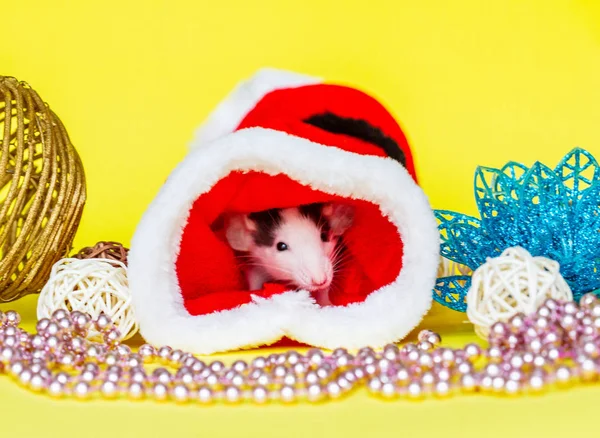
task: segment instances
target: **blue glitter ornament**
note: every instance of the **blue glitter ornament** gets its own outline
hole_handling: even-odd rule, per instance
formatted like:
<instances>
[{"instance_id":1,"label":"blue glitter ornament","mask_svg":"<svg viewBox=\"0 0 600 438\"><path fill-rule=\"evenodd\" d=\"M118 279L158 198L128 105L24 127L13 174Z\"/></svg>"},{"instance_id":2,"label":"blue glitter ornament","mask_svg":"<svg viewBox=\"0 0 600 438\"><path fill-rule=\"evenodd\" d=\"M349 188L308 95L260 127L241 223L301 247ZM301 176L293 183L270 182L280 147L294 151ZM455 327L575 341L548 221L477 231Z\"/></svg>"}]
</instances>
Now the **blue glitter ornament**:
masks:
<instances>
[{"instance_id":1,"label":"blue glitter ornament","mask_svg":"<svg viewBox=\"0 0 600 438\"><path fill-rule=\"evenodd\" d=\"M483 264L487 258L499 256L507 247L522 246L534 256L544 256L560 263L560 272L571 288L575 299L579 300L582 295L600 288L600 165L590 153L580 148L575 148L564 157L553 170L538 161L530 167L511 161L501 168L478 167L475 173L474 190L477 204L481 219L445 210L434 210L441 237L441 256L474 270ZM434 299L443 305L462 312L466 311L465 297L470 286L471 275L453 275L438 279L434 291Z\"/></svg>"}]
</instances>

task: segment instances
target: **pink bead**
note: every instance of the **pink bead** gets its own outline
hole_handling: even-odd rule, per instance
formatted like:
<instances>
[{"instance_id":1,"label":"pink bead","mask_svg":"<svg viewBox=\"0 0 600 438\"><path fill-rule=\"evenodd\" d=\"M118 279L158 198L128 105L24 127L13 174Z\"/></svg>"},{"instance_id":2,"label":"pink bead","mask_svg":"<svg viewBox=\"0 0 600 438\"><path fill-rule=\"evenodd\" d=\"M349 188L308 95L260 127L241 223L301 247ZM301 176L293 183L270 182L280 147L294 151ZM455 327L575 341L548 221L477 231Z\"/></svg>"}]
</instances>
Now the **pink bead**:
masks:
<instances>
[{"instance_id":1,"label":"pink bead","mask_svg":"<svg viewBox=\"0 0 600 438\"><path fill-rule=\"evenodd\" d=\"M420 351L418 350L411 350L406 354L406 358L407 362L411 363L415 363L419 360L420 356ZM366 361L363 363L367 363Z\"/></svg>"},{"instance_id":2,"label":"pink bead","mask_svg":"<svg viewBox=\"0 0 600 438\"><path fill-rule=\"evenodd\" d=\"M357 355L360 357L362 357L368 355L375 355L375 354L374 350L370 347L364 347L359 350Z\"/></svg>"},{"instance_id":3,"label":"pink bead","mask_svg":"<svg viewBox=\"0 0 600 438\"><path fill-rule=\"evenodd\" d=\"M225 401L232 403L240 402L242 394L241 391L238 387L232 386L230 386L226 388L225 389L224 393Z\"/></svg>"},{"instance_id":4,"label":"pink bead","mask_svg":"<svg viewBox=\"0 0 600 438\"><path fill-rule=\"evenodd\" d=\"M395 385L391 382L387 382L382 385L380 393L386 398L390 399L396 397L398 394L398 392Z\"/></svg>"},{"instance_id":5,"label":"pink bead","mask_svg":"<svg viewBox=\"0 0 600 438\"><path fill-rule=\"evenodd\" d=\"M462 375L469 374L473 373L473 367L471 363L467 362L462 362L464 363L459 364L456 369L458 373Z\"/></svg>"},{"instance_id":6,"label":"pink bead","mask_svg":"<svg viewBox=\"0 0 600 438\"><path fill-rule=\"evenodd\" d=\"M129 377L131 382L144 383L147 378L146 371L142 368L135 368L130 370Z\"/></svg>"},{"instance_id":7,"label":"pink bead","mask_svg":"<svg viewBox=\"0 0 600 438\"><path fill-rule=\"evenodd\" d=\"M38 333L44 333L50 323L50 320L46 318L43 318L39 320L36 325L36 329Z\"/></svg>"},{"instance_id":8,"label":"pink bead","mask_svg":"<svg viewBox=\"0 0 600 438\"><path fill-rule=\"evenodd\" d=\"M324 390L322 386L318 384L311 384L307 389L307 397L309 401L314 402L321 400L324 396Z\"/></svg>"},{"instance_id":9,"label":"pink bead","mask_svg":"<svg viewBox=\"0 0 600 438\"><path fill-rule=\"evenodd\" d=\"M537 374L531 376L528 381L528 385L531 390L536 391L540 391L544 389L545 383L544 379L542 375Z\"/></svg>"},{"instance_id":10,"label":"pink bead","mask_svg":"<svg viewBox=\"0 0 600 438\"><path fill-rule=\"evenodd\" d=\"M407 387L407 393L410 397L415 398L419 398L423 396L423 388L422 388L420 383L416 381L412 381Z\"/></svg>"},{"instance_id":11,"label":"pink bead","mask_svg":"<svg viewBox=\"0 0 600 438\"><path fill-rule=\"evenodd\" d=\"M265 368L266 366L266 361L264 357L256 357L252 362L252 367L255 368Z\"/></svg>"},{"instance_id":12,"label":"pink bead","mask_svg":"<svg viewBox=\"0 0 600 438\"><path fill-rule=\"evenodd\" d=\"M426 368L430 368L434 365L432 355L426 352L422 352L417 362L418 362L419 366Z\"/></svg>"},{"instance_id":13,"label":"pink bead","mask_svg":"<svg viewBox=\"0 0 600 438\"><path fill-rule=\"evenodd\" d=\"M524 374L521 370L517 369L513 369L508 372L507 376L509 380L521 382L524 378Z\"/></svg>"},{"instance_id":14,"label":"pink bead","mask_svg":"<svg viewBox=\"0 0 600 438\"><path fill-rule=\"evenodd\" d=\"M421 341L420 343L419 341L418 348L421 350L425 351L429 351L433 349L433 344L432 344L427 341Z\"/></svg>"},{"instance_id":15,"label":"pink bead","mask_svg":"<svg viewBox=\"0 0 600 438\"><path fill-rule=\"evenodd\" d=\"M336 382L329 382L326 386L326 391L328 395L332 398L336 398L340 396L342 392L340 387L339 386Z\"/></svg>"},{"instance_id":16,"label":"pink bead","mask_svg":"<svg viewBox=\"0 0 600 438\"><path fill-rule=\"evenodd\" d=\"M525 316L522 314L516 314L510 319L508 324L510 328L513 333L520 333L521 331L525 326Z\"/></svg>"},{"instance_id":17,"label":"pink bead","mask_svg":"<svg viewBox=\"0 0 600 438\"><path fill-rule=\"evenodd\" d=\"M491 360L500 360L502 357L502 349L498 347L494 346L492 346L487 349L487 357Z\"/></svg>"},{"instance_id":18,"label":"pink bead","mask_svg":"<svg viewBox=\"0 0 600 438\"><path fill-rule=\"evenodd\" d=\"M543 306L548 308L552 310L556 310L559 306L557 301L556 300L552 298L548 298L543 304Z\"/></svg>"},{"instance_id":19,"label":"pink bead","mask_svg":"<svg viewBox=\"0 0 600 438\"><path fill-rule=\"evenodd\" d=\"M286 354L286 359L287 363L293 366L294 365L298 364L300 361L301 356L296 352L295 351L291 351ZM242 363L247 366L244 361L240 361L238 362Z\"/></svg>"},{"instance_id":20,"label":"pink bead","mask_svg":"<svg viewBox=\"0 0 600 438\"><path fill-rule=\"evenodd\" d=\"M225 368L225 365L220 361L214 361L210 363L209 367L214 373L218 373L222 372Z\"/></svg>"},{"instance_id":21,"label":"pink bead","mask_svg":"<svg viewBox=\"0 0 600 438\"><path fill-rule=\"evenodd\" d=\"M543 353L548 360L552 362L554 362L560 359L563 355L560 348L555 347L551 347L551 348L546 349Z\"/></svg>"},{"instance_id":22,"label":"pink bead","mask_svg":"<svg viewBox=\"0 0 600 438\"><path fill-rule=\"evenodd\" d=\"M102 313L97 317L97 318L94 323L95 328L99 331L102 332L109 330L112 326L112 321L106 314Z\"/></svg>"},{"instance_id":23,"label":"pink bead","mask_svg":"<svg viewBox=\"0 0 600 438\"><path fill-rule=\"evenodd\" d=\"M453 365L456 361L457 357L455 352L453 350L449 349L444 349L442 353L442 360L444 365L449 366Z\"/></svg>"},{"instance_id":24,"label":"pink bead","mask_svg":"<svg viewBox=\"0 0 600 438\"><path fill-rule=\"evenodd\" d=\"M497 339L503 338L507 335L509 331L509 327L503 322L495 322L490 328L490 338Z\"/></svg>"},{"instance_id":25,"label":"pink bead","mask_svg":"<svg viewBox=\"0 0 600 438\"><path fill-rule=\"evenodd\" d=\"M460 385L462 389L467 391L471 391L475 389L477 385L477 379L474 374L464 374L460 379Z\"/></svg>"},{"instance_id":26,"label":"pink bead","mask_svg":"<svg viewBox=\"0 0 600 438\"><path fill-rule=\"evenodd\" d=\"M381 379L377 377L374 377L369 380L368 385L368 389L372 392L380 392L383 385Z\"/></svg>"},{"instance_id":27,"label":"pink bead","mask_svg":"<svg viewBox=\"0 0 600 438\"><path fill-rule=\"evenodd\" d=\"M348 352L346 349L342 348L337 348L332 352L332 356L335 357L337 357L348 354Z\"/></svg>"},{"instance_id":28,"label":"pink bead","mask_svg":"<svg viewBox=\"0 0 600 438\"><path fill-rule=\"evenodd\" d=\"M91 326L92 322L90 316L86 314L79 312L73 312L71 315L71 319L76 329L80 332L85 335Z\"/></svg>"},{"instance_id":29,"label":"pink bead","mask_svg":"<svg viewBox=\"0 0 600 438\"><path fill-rule=\"evenodd\" d=\"M352 362L353 361L353 357L352 356L348 354L337 356L335 362L336 366L341 367L345 367L349 366ZM383 358L385 359L380 359L387 361L387 359Z\"/></svg>"},{"instance_id":30,"label":"pink bead","mask_svg":"<svg viewBox=\"0 0 600 438\"><path fill-rule=\"evenodd\" d=\"M426 371L421 375L420 380L421 383L423 387L427 387L433 385L436 379L435 380L435 375L431 372L430 371Z\"/></svg>"},{"instance_id":31,"label":"pink bead","mask_svg":"<svg viewBox=\"0 0 600 438\"><path fill-rule=\"evenodd\" d=\"M308 368L308 367L306 364L302 363L296 363L293 367L294 372L299 375L302 375L306 373Z\"/></svg>"},{"instance_id":32,"label":"pink bead","mask_svg":"<svg viewBox=\"0 0 600 438\"><path fill-rule=\"evenodd\" d=\"M269 393L267 389L265 387L261 386L257 386L252 389L252 400L258 403L264 403L268 401L269 397ZM309 387L308 390L309 399L310 399L311 391L310 392L311 387Z\"/></svg>"},{"instance_id":33,"label":"pink bead","mask_svg":"<svg viewBox=\"0 0 600 438\"><path fill-rule=\"evenodd\" d=\"M21 322L21 318L19 314L16 311L10 310L4 314L5 316L5 324L11 326L16 326Z\"/></svg>"},{"instance_id":34,"label":"pink bead","mask_svg":"<svg viewBox=\"0 0 600 438\"><path fill-rule=\"evenodd\" d=\"M83 399L88 398L90 394L90 387L88 383L84 382L77 382L73 388L73 392L78 398Z\"/></svg>"},{"instance_id":35,"label":"pink bead","mask_svg":"<svg viewBox=\"0 0 600 438\"><path fill-rule=\"evenodd\" d=\"M190 393L188 389L185 385L181 384L180 384L173 386L172 393L173 399L177 402L182 403L187 402L189 399Z\"/></svg>"},{"instance_id":36,"label":"pink bead","mask_svg":"<svg viewBox=\"0 0 600 438\"><path fill-rule=\"evenodd\" d=\"M100 388L102 395L108 398L112 398L117 396L118 394L118 387L116 383L112 381L109 380L102 383Z\"/></svg>"},{"instance_id":37,"label":"pink bead","mask_svg":"<svg viewBox=\"0 0 600 438\"><path fill-rule=\"evenodd\" d=\"M522 385L521 385L520 381L516 380L507 380L504 385L504 389L507 394L515 394L519 393L522 389Z\"/></svg>"},{"instance_id":38,"label":"pink bead","mask_svg":"<svg viewBox=\"0 0 600 438\"><path fill-rule=\"evenodd\" d=\"M311 364L317 365L321 364L324 358L324 357L323 353L319 350L316 349L312 349L308 351L307 356L308 359Z\"/></svg>"},{"instance_id":39,"label":"pink bead","mask_svg":"<svg viewBox=\"0 0 600 438\"><path fill-rule=\"evenodd\" d=\"M548 307L544 305L541 305L537 310L537 315L540 317L546 318L550 318L552 316L553 310Z\"/></svg>"},{"instance_id":40,"label":"pink bead","mask_svg":"<svg viewBox=\"0 0 600 438\"><path fill-rule=\"evenodd\" d=\"M387 344L389 345L386 345L383 352L383 356L387 359L391 361L394 361L398 359L400 354L400 350L399 349L396 345L392 344Z\"/></svg>"},{"instance_id":41,"label":"pink bead","mask_svg":"<svg viewBox=\"0 0 600 438\"><path fill-rule=\"evenodd\" d=\"M9 347L5 347L0 350L0 362L5 363L7 363L11 361L16 354L15 350L13 348Z\"/></svg>"},{"instance_id":42,"label":"pink bead","mask_svg":"<svg viewBox=\"0 0 600 438\"><path fill-rule=\"evenodd\" d=\"M282 401L288 403L290 403L296 400L296 394L294 388L286 385L281 388L280 392L280 396Z\"/></svg>"},{"instance_id":43,"label":"pink bead","mask_svg":"<svg viewBox=\"0 0 600 438\"><path fill-rule=\"evenodd\" d=\"M588 340L583 340L581 347L581 350L588 356L592 358L597 358L599 355L599 350L598 346L594 340L586 339Z\"/></svg>"},{"instance_id":44,"label":"pink bead","mask_svg":"<svg viewBox=\"0 0 600 438\"><path fill-rule=\"evenodd\" d=\"M170 372L164 368L159 368L155 369L152 375L153 381L166 385L170 384L172 380L172 376Z\"/></svg>"},{"instance_id":45,"label":"pink bead","mask_svg":"<svg viewBox=\"0 0 600 438\"><path fill-rule=\"evenodd\" d=\"M183 352L180 350L176 350L172 351L169 357L169 360L174 363L176 363L180 361L183 356Z\"/></svg>"},{"instance_id":46,"label":"pink bead","mask_svg":"<svg viewBox=\"0 0 600 438\"><path fill-rule=\"evenodd\" d=\"M577 305L573 302L565 302L562 308L562 312L565 314L569 314L573 315L576 314L579 309L578 309Z\"/></svg>"},{"instance_id":47,"label":"pink bead","mask_svg":"<svg viewBox=\"0 0 600 438\"><path fill-rule=\"evenodd\" d=\"M600 302L596 302L592 307L591 305L589 309L591 316L595 318L600 317Z\"/></svg>"},{"instance_id":48,"label":"pink bead","mask_svg":"<svg viewBox=\"0 0 600 438\"><path fill-rule=\"evenodd\" d=\"M60 397L64 396L65 392L65 390L64 385L57 381L51 381L48 387L48 394L54 397Z\"/></svg>"},{"instance_id":49,"label":"pink bead","mask_svg":"<svg viewBox=\"0 0 600 438\"><path fill-rule=\"evenodd\" d=\"M165 384L161 383L156 383L152 386L151 391L151 395L157 400L162 401L167 399L169 394L168 388Z\"/></svg>"},{"instance_id":50,"label":"pink bead","mask_svg":"<svg viewBox=\"0 0 600 438\"><path fill-rule=\"evenodd\" d=\"M154 347L148 344L143 344L138 350L138 354L140 354L144 360L144 362L149 362L155 357L157 353Z\"/></svg>"},{"instance_id":51,"label":"pink bead","mask_svg":"<svg viewBox=\"0 0 600 438\"><path fill-rule=\"evenodd\" d=\"M573 376L573 374L569 367L563 365L563 366L558 367L555 371L555 376L557 383L561 384L565 384L570 382Z\"/></svg>"},{"instance_id":52,"label":"pink bead","mask_svg":"<svg viewBox=\"0 0 600 438\"><path fill-rule=\"evenodd\" d=\"M159 348L157 353L159 357L163 360L163 362L167 361L172 351L172 348L168 346L163 346Z\"/></svg>"},{"instance_id":53,"label":"pink bead","mask_svg":"<svg viewBox=\"0 0 600 438\"><path fill-rule=\"evenodd\" d=\"M596 378L598 374L598 367L594 360L587 358L581 361L578 365L578 370L582 380L586 381L590 381Z\"/></svg>"},{"instance_id":54,"label":"pink bead","mask_svg":"<svg viewBox=\"0 0 600 438\"><path fill-rule=\"evenodd\" d=\"M400 382L405 382L409 381L411 376L409 372L406 368L402 367L397 370L395 375L397 380Z\"/></svg>"},{"instance_id":55,"label":"pink bead","mask_svg":"<svg viewBox=\"0 0 600 438\"><path fill-rule=\"evenodd\" d=\"M452 376L449 370L444 368L440 368L442 369L434 370L434 373L436 380L441 381L448 381L450 380Z\"/></svg>"},{"instance_id":56,"label":"pink bead","mask_svg":"<svg viewBox=\"0 0 600 438\"><path fill-rule=\"evenodd\" d=\"M145 396L145 391L144 387L141 383L137 382L134 382L128 385L127 392L128 396L133 399L141 399Z\"/></svg>"},{"instance_id":57,"label":"pink bead","mask_svg":"<svg viewBox=\"0 0 600 438\"><path fill-rule=\"evenodd\" d=\"M111 345L116 345L120 341L121 335L120 331L115 327L110 327L112 328L108 328L104 329L103 339L106 344Z\"/></svg>"},{"instance_id":58,"label":"pink bead","mask_svg":"<svg viewBox=\"0 0 600 438\"><path fill-rule=\"evenodd\" d=\"M492 379L491 389L495 391L496 392L502 392L505 388L506 380L501 376L497 376Z\"/></svg>"},{"instance_id":59,"label":"pink bead","mask_svg":"<svg viewBox=\"0 0 600 438\"><path fill-rule=\"evenodd\" d=\"M57 323L62 331L64 332L62 333L69 333L71 332L73 328L73 324L72 323L69 319L65 318L57 320Z\"/></svg>"},{"instance_id":60,"label":"pink bead","mask_svg":"<svg viewBox=\"0 0 600 438\"><path fill-rule=\"evenodd\" d=\"M213 401L214 399L214 394L213 392L210 388L206 387L202 387L198 389L197 396L198 400L202 403L209 403Z\"/></svg>"},{"instance_id":61,"label":"pink bead","mask_svg":"<svg viewBox=\"0 0 600 438\"><path fill-rule=\"evenodd\" d=\"M118 355L122 357L126 357L132 354L132 351L130 347L126 345L122 344L120 344L116 346L115 350Z\"/></svg>"},{"instance_id":62,"label":"pink bead","mask_svg":"<svg viewBox=\"0 0 600 438\"><path fill-rule=\"evenodd\" d=\"M360 367L353 369L353 373L355 377L357 380L361 380L365 378L367 374L364 369L365 368Z\"/></svg>"}]
</instances>

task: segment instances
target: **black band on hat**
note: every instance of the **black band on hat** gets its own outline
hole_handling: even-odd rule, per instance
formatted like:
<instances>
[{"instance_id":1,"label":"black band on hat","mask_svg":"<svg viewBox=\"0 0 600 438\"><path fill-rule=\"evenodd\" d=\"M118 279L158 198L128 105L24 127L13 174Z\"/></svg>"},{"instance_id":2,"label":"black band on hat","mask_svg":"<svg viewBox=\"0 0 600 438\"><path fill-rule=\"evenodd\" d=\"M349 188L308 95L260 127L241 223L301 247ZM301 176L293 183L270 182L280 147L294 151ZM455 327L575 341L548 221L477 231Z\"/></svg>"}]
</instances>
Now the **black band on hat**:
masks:
<instances>
[{"instance_id":1,"label":"black band on hat","mask_svg":"<svg viewBox=\"0 0 600 438\"><path fill-rule=\"evenodd\" d=\"M319 128L331 133L347 135L366 142L370 143L383 149L387 156L397 161L404 166L406 166L406 159L404 153L393 139L387 136L378 128L370 124L367 120L342 117L330 112L324 112L326 113L316 114L304 120L305 123Z\"/></svg>"}]
</instances>

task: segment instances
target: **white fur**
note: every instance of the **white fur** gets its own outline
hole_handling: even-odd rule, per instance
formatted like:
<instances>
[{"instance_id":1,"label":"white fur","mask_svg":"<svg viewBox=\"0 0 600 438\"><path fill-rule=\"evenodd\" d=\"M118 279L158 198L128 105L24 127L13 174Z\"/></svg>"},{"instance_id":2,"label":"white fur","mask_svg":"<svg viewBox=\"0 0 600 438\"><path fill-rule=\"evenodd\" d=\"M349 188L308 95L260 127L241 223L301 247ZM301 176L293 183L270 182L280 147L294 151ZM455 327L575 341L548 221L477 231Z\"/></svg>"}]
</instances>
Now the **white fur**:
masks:
<instances>
[{"instance_id":1,"label":"white fur","mask_svg":"<svg viewBox=\"0 0 600 438\"><path fill-rule=\"evenodd\" d=\"M271 68L262 68L250 78L238 84L230 93L215 109L195 133L195 140L191 143L190 148L195 148L208 143L235 130L244 118L267 93L280 89L292 88L321 83L323 79L289 71Z\"/></svg>"},{"instance_id":2,"label":"white fur","mask_svg":"<svg viewBox=\"0 0 600 438\"><path fill-rule=\"evenodd\" d=\"M269 343L285 336L323 348L377 346L400 340L418 324L430 307L439 258L439 237L435 220L426 197L405 169L389 158L359 155L319 144L277 131L261 128L239 130L193 151L174 171L144 215L133 238L129 259L129 278L133 302L141 333L147 341L156 345L164 344L201 354L205 354ZM296 181L327 193L369 201L379 206L381 211L398 229L404 244L403 266L399 275L392 283L370 294L364 302L342 307L318 307L306 291L285 293L268 299L255 298L253 302L231 310L200 316L190 316L184 308L175 268L181 238L192 204L201 194L206 193L221 179L234 170L257 170L272 175L284 173Z\"/></svg>"}]
</instances>

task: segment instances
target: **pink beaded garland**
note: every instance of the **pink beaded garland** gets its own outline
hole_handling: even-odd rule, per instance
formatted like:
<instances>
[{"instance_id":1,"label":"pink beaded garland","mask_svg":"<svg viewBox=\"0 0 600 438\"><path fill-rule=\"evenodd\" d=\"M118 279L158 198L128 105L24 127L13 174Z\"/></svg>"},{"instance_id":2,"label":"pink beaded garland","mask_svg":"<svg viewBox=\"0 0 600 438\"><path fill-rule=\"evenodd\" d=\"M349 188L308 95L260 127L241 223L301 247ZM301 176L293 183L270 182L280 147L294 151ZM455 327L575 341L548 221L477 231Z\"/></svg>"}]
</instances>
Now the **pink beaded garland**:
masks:
<instances>
[{"instance_id":1,"label":"pink beaded garland","mask_svg":"<svg viewBox=\"0 0 600 438\"><path fill-rule=\"evenodd\" d=\"M51 318L38 321L34 335L19 328L20 315L15 311L0 312L0 372L33 391L56 397L74 397L87 400L92 397L167 400L183 403L197 402L203 404L221 401L231 404L246 401L261 403L277 400L287 404L302 400L313 402L338 398L364 385L373 394L386 399L401 397L417 399L427 396L446 397L458 391L513 394L541 391L551 385L563 387L577 381L596 381L600 373L600 301L592 294L582 297L580 304L549 300L532 315L515 315L509 322L494 324L490 330L487 349L471 343L460 349L440 347L441 337L428 329L418 333L418 344L386 345L380 353L367 346L354 355L341 347L328 355L317 349L311 349L304 355L296 351L255 358L249 362L238 360L228 367L221 361L204 362L188 353L165 346L158 348L145 344L135 352L119 342L116 330L108 317L101 315L95 320L80 312L55 311ZM85 340L86 333L92 326L104 332L104 344ZM150 373L144 368L144 364L162 364Z\"/></svg>"}]
</instances>

